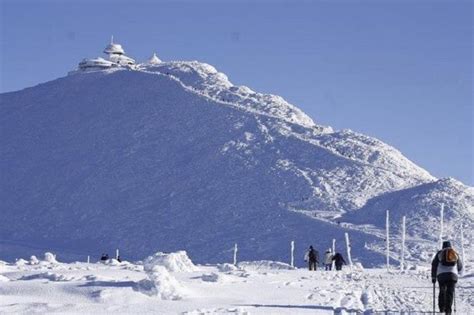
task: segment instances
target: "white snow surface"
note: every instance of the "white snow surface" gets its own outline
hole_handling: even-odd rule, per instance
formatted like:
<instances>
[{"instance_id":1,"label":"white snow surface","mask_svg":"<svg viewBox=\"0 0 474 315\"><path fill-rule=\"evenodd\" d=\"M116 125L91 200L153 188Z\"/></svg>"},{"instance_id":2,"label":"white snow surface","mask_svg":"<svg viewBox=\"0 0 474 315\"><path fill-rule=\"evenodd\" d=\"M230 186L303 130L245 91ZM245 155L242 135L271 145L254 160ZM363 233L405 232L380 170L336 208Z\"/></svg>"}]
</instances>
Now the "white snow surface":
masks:
<instances>
[{"instance_id":1,"label":"white snow surface","mask_svg":"<svg viewBox=\"0 0 474 315\"><path fill-rule=\"evenodd\" d=\"M177 300L181 299L186 295L186 291L178 281L168 271L164 266L154 265L151 269L144 265L144 270L147 275L149 279L145 279L138 282L137 289L141 292L150 296L155 296L161 299L166 300Z\"/></svg>"},{"instance_id":2,"label":"white snow surface","mask_svg":"<svg viewBox=\"0 0 474 315\"><path fill-rule=\"evenodd\" d=\"M151 256L147 257L144 261L144 270L147 272L153 272L157 267L163 267L171 272L190 272L195 271L196 267L189 258L185 251L180 251L171 253L166 253L158 252Z\"/></svg>"},{"instance_id":3,"label":"white snow surface","mask_svg":"<svg viewBox=\"0 0 474 315\"><path fill-rule=\"evenodd\" d=\"M289 261L289 242L295 240L297 257L301 256L310 244L321 250L330 246L334 237L338 252L344 248L344 232L350 232L353 256L365 266L375 266L383 263L385 210L391 210L393 229L398 231L402 215L407 215L407 264L426 263L437 246L437 219L441 203L446 204L446 238L452 238L459 248L459 225L463 223L467 232L474 226L474 190L452 179L437 179L402 155L398 150L376 139L349 130L337 131L318 125L299 109L278 96L258 93L246 87L233 85L226 76L207 63L179 61L137 65L137 70L123 69L78 73L30 88L0 95L0 162L2 173L0 184L0 251L2 258L10 261L26 254L39 256L47 248L51 248L67 261L119 248L126 259L137 259L158 251L171 252L184 249L199 263L223 263L232 261L232 247L237 242L239 247L238 260ZM472 251L473 234L466 232L465 245L468 254ZM399 241L391 241L392 260L397 261ZM19 267L29 262L18 260Z\"/></svg>"},{"instance_id":4,"label":"white snow surface","mask_svg":"<svg viewBox=\"0 0 474 315\"><path fill-rule=\"evenodd\" d=\"M351 272L346 268L341 271L309 271L305 269L244 269L222 272L215 265L197 266L193 272L170 272L163 266L154 269L152 279L139 263L126 266L76 262L50 265L33 265L17 266L9 263L0 272L0 314L44 314L49 313L72 314L94 314L103 313L126 314L316 314L368 314L408 314L419 315L432 311L432 288L428 265L420 265L417 269L403 272L381 269L368 269ZM472 289L474 282L473 270L468 270L459 280L456 291L457 314L470 314L474 308ZM280 265L284 263L273 262L267 265ZM248 265L260 265L258 261Z\"/></svg>"},{"instance_id":5,"label":"white snow surface","mask_svg":"<svg viewBox=\"0 0 474 315\"><path fill-rule=\"evenodd\" d=\"M238 263L237 266L242 269L249 270L283 270L281 269L287 270L291 270L295 269L295 268L285 263L272 261L264 260L262 261L252 261L248 262L248 261Z\"/></svg>"},{"instance_id":6,"label":"white snow surface","mask_svg":"<svg viewBox=\"0 0 474 315\"><path fill-rule=\"evenodd\" d=\"M53 253L49 252L46 252L44 255L44 262L45 262L53 264L58 263L57 259L56 261L56 257Z\"/></svg>"}]
</instances>

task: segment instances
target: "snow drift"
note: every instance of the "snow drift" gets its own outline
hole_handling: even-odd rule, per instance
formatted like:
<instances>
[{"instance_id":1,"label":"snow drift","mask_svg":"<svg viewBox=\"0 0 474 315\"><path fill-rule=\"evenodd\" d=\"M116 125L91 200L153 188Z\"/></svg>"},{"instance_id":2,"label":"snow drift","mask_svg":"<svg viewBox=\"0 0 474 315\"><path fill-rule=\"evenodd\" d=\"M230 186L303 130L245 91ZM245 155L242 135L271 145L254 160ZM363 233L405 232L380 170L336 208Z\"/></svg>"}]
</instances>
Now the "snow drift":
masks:
<instances>
[{"instance_id":1,"label":"snow drift","mask_svg":"<svg viewBox=\"0 0 474 315\"><path fill-rule=\"evenodd\" d=\"M161 253L157 253L147 258L144 262L144 270L149 279L145 279L139 282L137 287L139 291L151 296L156 296L165 300L177 300L182 298L186 293L186 291L176 278L171 275L169 271L177 272L194 271L195 267L184 251L167 254Z\"/></svg>"},{"instance_id":2,"label":"snow drift","mask_svg":"<svg viewBox=\"0 0 474 315\"><path fill-rule=\"evenodd\" d=\"M145 259L143 263L145 272L146 270L151 272L158 266L166 268L169 272L190 272L198 270L195 265L194 265L187 255L186 251L179 251L172 253L165 253L159 252Z\"/></svg>"},{"instance_id":3,"label":"snow drift","mask_svg":"<svg viewBox=\"0 0 474 315\"><path fill-rule=\"evenodd\" d=\"M140 281L137 286L138 290L143 293L151 296L155 296L161 299L166 300L177 300L182 299L185 294L185 290L181 284L171 275L169 273L166 268L161 266L157 266L152 270L145 271L150 279L145 279Z\"/></svg>"}]
</instances>

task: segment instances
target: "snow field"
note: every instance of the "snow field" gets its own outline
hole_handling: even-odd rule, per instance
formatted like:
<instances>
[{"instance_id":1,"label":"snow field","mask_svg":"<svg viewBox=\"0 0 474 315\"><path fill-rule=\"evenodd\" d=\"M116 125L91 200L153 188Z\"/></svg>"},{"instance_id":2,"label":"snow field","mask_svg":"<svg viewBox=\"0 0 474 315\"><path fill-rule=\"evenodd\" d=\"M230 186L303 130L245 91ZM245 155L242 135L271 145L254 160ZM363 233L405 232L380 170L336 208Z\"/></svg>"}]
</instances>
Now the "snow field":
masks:
<instances>
[{"instance_id":1,"label":"snow field","mask_svg":"<svg viewBox=\"0 0 474 315\"><path fill-rule=\"evenodd\" d=\"M219 265L195 266L183 251L170 254L158 253L147 258L143 265L125 262L117 264L85 263L26 264L20 265L4 263L0 264L0 314L33 314L37 313L90 314L100 312L120 314L303 314L375 314L382 311L398 312L403 311L418 314L431 310L432 289L428 267L424 266L416 269L402 272L380 269L365 269L350 273L348 268L340 272L319 270L311 272L307 270L286 268L284 263L267 261L240 263L238 267L227 264ZM459 282L456 293L458 314L470 314L474 308L472 289L474 282L474 273L466 272ZM171 271L163 265L182 266L185 261L188 267Z\"/></svg>"}]
</instances>

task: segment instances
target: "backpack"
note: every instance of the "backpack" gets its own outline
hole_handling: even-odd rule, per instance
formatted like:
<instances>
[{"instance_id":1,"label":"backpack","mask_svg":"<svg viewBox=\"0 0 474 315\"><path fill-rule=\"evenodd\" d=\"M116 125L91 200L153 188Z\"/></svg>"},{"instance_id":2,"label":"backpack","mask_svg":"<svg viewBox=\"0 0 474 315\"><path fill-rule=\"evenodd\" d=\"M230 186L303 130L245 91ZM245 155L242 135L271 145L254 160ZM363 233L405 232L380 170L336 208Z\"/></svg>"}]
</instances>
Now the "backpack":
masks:
<instances>
[{"instance_id":1,"label":"backpack","mask_svg":"<svg viewBox=\"0 0 474 315\"><path fill-rule=\"evenodd\" d=\"M440 261L443 266L454 266L456 265L459 258L458 254L456 252L453 248L445 248L447 249L443 249L440 253Z\"/></svg>"}]
</instances>

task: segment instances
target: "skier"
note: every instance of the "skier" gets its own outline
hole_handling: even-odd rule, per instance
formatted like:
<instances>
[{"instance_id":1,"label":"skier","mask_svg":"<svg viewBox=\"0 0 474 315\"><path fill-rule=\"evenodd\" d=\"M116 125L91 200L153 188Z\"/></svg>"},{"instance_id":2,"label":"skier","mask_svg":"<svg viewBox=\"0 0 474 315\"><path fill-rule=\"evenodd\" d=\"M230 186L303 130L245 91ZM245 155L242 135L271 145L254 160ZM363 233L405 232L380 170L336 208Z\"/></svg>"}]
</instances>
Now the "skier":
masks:
<instances>
[{"instance_id":1,"label":"skier","mask_svg":"<svg viewBox=\"0 0 474 315\"><path fill-rule=\"evenodd\" d=\"M312 270L316 271L317 269L317 265L319 262L319 255L318 251L314 249L312 245L311 245L305 255L305 259L304 260L309 263L309 268L310 272Z\"/></svg>"},{"instance_id":2,"label":"skier","mask_svg":"<svg viewBox=\"0 0 474 315\"><path fill-rule=\"evenodd\" d=\"M328 249L325 253L324 263L325 265L325 270L332 270L332 261L333 256L331 250L332 249Z\"/></svg>"},{"instance_id":3,"label":"skier","mask_svg":"<svg viewBox=\"0 0 474 315\"><path fill-rule=\"evenodd\" d=\"M335 266L337 271L338 271L342 270L342 266L343 264L345 265L346 263L344 259L340 253L335 253L335 254L332 258L333 261L335 261Z\"/></svg>"},{"instance_id":4,"label":"skier","mask_svg":"<svg viewBox=\"0 0 474 315\"><path fill-rule=\"evenodd\" d=\"M456 283L458 279L458 273L462 272L463 266L462 262L459 256L453 248L450 241L444 241L442 245L442 250L438 251L434 257L432 263L431 273L432 277L433 289L437 279L439 284L439 291L438 304L440 312L444 312L447 314L452 314L452 307Z\"/></svg>"}]
</instances>

